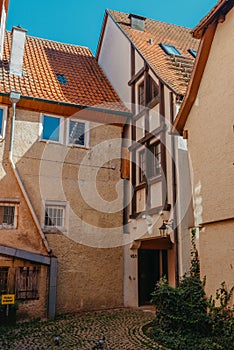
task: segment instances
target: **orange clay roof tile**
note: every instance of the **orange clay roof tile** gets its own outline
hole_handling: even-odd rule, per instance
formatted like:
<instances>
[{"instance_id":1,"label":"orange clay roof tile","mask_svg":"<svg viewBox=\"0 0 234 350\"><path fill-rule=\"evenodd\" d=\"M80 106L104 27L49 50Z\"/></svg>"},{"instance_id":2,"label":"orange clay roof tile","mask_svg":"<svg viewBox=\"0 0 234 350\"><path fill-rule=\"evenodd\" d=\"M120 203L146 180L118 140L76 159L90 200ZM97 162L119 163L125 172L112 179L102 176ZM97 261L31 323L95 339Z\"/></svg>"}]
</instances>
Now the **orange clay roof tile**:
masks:
<instances>
[{"instance_id":1,"label":"orange clay roof tile","mask_svg":"<svg viewBox=\"0 0 234 350\"><path fill-rule=\"evenodd\" d=\"M10 50L12 37L10 32L6 31L5 38L3 59L0 63L0 93L10 93L11 90L20 90L22 96L32 97L44 100L49 100L78 105L98 107L123 112L129 112L124 105L106 77L89 49L84 47L61 43L39 38L27 36L26 39L23 66L23 77L13 76L9 75L9 68ZM68 84L60 84L56 74L64 75Z\"/></svg>"},{"instance_id":2,"label":"orange clay roof tile","mask_svg":"<svg viewBox=\"0 0 234 350\"><path fill-rule=\"evenodd\" d=\"M113 19L139 51L144 58L159 77L163 80L179 95L184 95L186 91L191 70L185 71L186 65L183 69L184 62L193 65L194 59L188 51L190 49L198 50L199 40L193 38L191 34L191 29L150 19L146 18L145 21L145 27L144 31L132 29L130 23L129 14L110 10L106 12L109 13ZM161 43L173 45L180 51L184 59L178 67L177 59L182 57L180 56L169 56L163 51L159 45ZM149 39L152 39L152 44L149 43Z\"/></svg>"}]
</instances>

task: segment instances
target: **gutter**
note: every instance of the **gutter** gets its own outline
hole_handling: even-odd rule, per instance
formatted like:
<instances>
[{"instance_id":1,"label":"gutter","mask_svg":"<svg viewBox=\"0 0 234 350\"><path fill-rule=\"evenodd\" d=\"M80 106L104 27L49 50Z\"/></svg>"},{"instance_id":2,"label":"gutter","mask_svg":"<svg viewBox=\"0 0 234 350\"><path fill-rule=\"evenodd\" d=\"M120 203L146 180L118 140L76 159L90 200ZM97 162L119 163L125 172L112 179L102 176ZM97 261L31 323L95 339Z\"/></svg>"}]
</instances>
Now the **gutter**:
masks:
<instances>
[{"instance_id":1,"label":"gutter","mask_svg":"<svg viewBox=\"0 0 234 350\"><path fill-rule=\"evenodd\" d=\"M25 189L13 159L13 148L14 132L15 126L16 106L17 103L20 99L20 94L21 93L12 91L9 96L12 103L12 108L13 112L12 119L12 125L11 129L10 142L9 159L12 169L20 188L25 199L28 207L41 237L45 247L48 253L51 253L51 250L45 237L41 229L40 224L36 215L33 208L27 193Z\"/></svg>"},{"instance_id":2,"label":"gutter","mask_svg":"<svg viewBox=\"0 0 234 350\"><path fill-rule=\"evenodd\" d=\"M89 106L77 104L73 104L68 102L57 101L44 99L42 98L26 96L20 96L21 100L26 100L39 102L52 104L56 105L69 107L82 109L86 109L94 111L101 112L108 114L118 115L126 117L130 117L133 115L129 112L120 111L116 110L113 110L105 108L101 108L93 106ZM0 93L0 96L6 97L10 97L8 93ZM114 102L113 100L113 103L117 103L119 102Z\"/></svg>"},{"instance_id":3,"label":"gutter","mask_svg":"<svg viewBox=\"0 0 234 350\"><path fill-rule=\"evenodd\" d=\"M3 247L2 251L11 255L12 254L17 257L24 259L29 259L29 260L49 266L49 279L48 300L47 313L49 318L54 318L56 314L56 302L57 280L57 273L58 259L50 254L53 252L50 248L42 230L39 222L23 184L19 174L13 160L13 146L15 123L16 109L16 105L20 98L20 93L12 91L9 96L12 103L13 114L12 117L12 124L10 140L9 160L14 174L24 197L33 219L35 223L45 247L50 256L46 257L41 255L10 248ZM1 253L1 246L0 251Z\"/></svg>"}]
</instances>

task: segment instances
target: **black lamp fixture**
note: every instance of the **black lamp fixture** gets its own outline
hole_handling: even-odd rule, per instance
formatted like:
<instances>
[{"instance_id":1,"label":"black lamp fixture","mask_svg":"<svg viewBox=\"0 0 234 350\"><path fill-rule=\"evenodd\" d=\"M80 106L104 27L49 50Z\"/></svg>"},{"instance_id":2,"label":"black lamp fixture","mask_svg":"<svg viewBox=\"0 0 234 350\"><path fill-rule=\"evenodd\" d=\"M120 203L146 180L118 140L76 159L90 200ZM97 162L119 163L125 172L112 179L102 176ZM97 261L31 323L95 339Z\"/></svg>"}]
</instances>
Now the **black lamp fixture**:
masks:
<instances>
[{"instance_id":1,"label":"black lamp fixture","mask_svg":"<svg viewBox=\"0 0 234 350\"><path fill-rule=\"evenodd\" d=\"M160 235L162 237L166 238L168 235L168 228L171 227L172 229L172 226L173 222L171 221L169 222L165 220L163 220L163 223L161 227L159 227Z\"/></svg>"}]
</instances>

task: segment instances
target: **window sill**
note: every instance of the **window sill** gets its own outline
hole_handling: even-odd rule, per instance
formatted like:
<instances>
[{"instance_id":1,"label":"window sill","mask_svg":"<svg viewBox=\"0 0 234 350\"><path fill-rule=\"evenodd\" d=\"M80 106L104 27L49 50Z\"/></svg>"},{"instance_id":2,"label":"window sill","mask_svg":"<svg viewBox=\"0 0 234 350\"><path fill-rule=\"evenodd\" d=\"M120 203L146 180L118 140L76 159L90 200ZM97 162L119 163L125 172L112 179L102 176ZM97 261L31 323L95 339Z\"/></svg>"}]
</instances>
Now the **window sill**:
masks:
<instances>
[{"instance_id":1,"label":"window sill","mask_svg":"<svg viewBox=\"0 0 234 350\"><path fill-rule=\"evenodd\" d=\"M51 233L55 234L62 233L66 234L68 232L67 229L63 228L55 227L44 227L43 229L43 233Z\"/></svg>"},{"instance_id":2,"label":"window sill","mask_svg":"<svg viewBox=\"0 0 234 350\"><path fill-rule=\"evenodd\" d=\"M14 226L10 226L0 225L0 230L16 230L16 227Z\"/></svg>"},{"instance_id":3,"label":"window sill","mask_svg":"<svg viewBox=\"0 0 234 350\"><path fill-rule=\"evenodd\" d=\"M51 144L62 145L63 147L64 144L62 142L58 141L49 140L39 139L40 142L47 144Z\"/></svg>"},{"instance_id":4,"label":"window sill","mask_svg":"<svg viewBox=\"0 0 234 350\"><path fill-rule=\"evenodd\" d=\"M70 144L67 144L67 147L72 148L77 148L75 149L79 148L77 149L81 148L80 149L88 150L91 148L85 145Z\"/></svg>"}]
</instances>

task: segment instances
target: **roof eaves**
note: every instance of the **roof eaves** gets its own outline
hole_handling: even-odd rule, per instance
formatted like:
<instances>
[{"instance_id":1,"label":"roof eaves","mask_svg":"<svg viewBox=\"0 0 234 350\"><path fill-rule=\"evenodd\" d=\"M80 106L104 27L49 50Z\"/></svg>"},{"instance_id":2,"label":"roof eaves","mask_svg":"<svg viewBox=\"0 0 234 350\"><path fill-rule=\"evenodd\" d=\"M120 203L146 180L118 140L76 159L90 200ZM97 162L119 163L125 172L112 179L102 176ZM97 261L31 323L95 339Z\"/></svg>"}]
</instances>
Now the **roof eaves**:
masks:
<instances>
[{"instance_id":1,"label":"roof eaves","mask_svg":"<svg viewBox=\"0 0 234 350\"><path fill-rule=\"evenodd\" d=\"M218 2L211 10L207 15L203 17L196 27L192 30L193 37L196 38L200 39L204 33L207 29L209 25L210 24L215 21L223 22L225 19L225 15L233 8L234 4L234 0L219 0Z\"/></svg>"},{"instance_id":2,"label":"roof eaves","mask_svg":"<svg viewBox=\"0 0 234 350\"><path fill-rule=\"evenodd\" d=\"M96 59L98 60L102 44L105 30L108 16L108 12L107 11L109 10L105 10L104 18L103 20L102 27L98 43L96 53Z\"/></svg>"},{"instance_id":3,"label":"roof eaves","mask_svg":"<svg viewBox=\"0 0 234 350\"><path fill-rule=\"evenodd\" d=\"M32 101L43 102L45 103L70 107L73 107L81 109L87 109L95 111L108 113L110 114L114 114L127 117L131 117L133 113L118 110L110 109L104 107L92 106L77 104L66 102L61 101L51 100L35 97L27 96L23 95L22 94L21 99ZM0 96L9 97L9 94L0 92Z\"/></svg>"}]
</instances>

